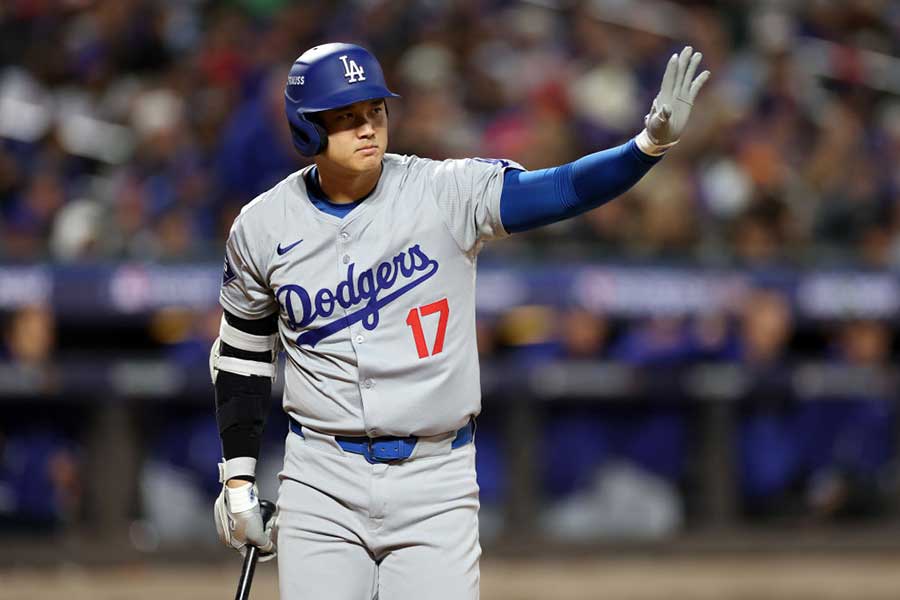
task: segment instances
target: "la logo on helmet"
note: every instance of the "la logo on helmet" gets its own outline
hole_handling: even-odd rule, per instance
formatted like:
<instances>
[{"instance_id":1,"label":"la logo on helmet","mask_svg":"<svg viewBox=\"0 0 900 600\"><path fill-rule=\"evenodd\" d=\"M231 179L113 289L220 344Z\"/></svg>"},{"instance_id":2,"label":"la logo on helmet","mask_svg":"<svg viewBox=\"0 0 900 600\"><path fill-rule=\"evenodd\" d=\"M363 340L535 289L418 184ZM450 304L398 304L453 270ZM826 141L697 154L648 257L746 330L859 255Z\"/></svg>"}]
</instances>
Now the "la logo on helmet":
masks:
<instances>
[{"instance_id":1,"label":"la logo on helmet","mask_svg":"<svg viewBox=\"0 0 900 600\"><path fill-rule=\"evenodd\" d=\"M360 81L366 81L364 69L357 64L353 59L348 60L347 55L343 55L338 58L342 61L345 70L344 75L348 80L348 83L354 83Z\"/></svg>"}]
</instances>

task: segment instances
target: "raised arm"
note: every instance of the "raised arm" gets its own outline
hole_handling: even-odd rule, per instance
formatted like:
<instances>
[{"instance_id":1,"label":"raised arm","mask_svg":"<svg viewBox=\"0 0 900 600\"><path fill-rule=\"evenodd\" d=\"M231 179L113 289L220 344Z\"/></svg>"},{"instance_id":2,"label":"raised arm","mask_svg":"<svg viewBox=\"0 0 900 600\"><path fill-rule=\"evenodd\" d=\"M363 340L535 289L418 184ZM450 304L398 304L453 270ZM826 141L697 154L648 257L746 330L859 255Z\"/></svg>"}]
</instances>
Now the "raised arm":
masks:
<instances>
[{"instance_id":1,"label":"raised arm","mask_svg":"<svg viewBox=\"0 0 900 600\"><path fill-rule=\"evenodd\" d=\"M561 166L535 171L507 170L504 175L504 183L500 202L501 220L506 231L512 233L524 231L569 218L598 207L628 190L679 140L686 127L695 98L710 74L707 70L694 77L703 55L688 46L678 55L672 55L665 71L660 90L644 120L645 129L626 144L589 155Z\"/></svg>"}]
</instances>

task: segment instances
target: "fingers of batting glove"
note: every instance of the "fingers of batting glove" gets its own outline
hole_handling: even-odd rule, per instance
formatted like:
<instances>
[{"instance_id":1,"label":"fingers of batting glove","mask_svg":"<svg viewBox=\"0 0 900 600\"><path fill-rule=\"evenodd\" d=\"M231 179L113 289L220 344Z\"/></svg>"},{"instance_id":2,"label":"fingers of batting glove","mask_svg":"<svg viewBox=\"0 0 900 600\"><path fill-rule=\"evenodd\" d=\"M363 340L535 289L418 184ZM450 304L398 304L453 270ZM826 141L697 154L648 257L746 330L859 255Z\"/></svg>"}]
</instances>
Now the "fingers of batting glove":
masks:
<instances>
[{"instance_id":1,"label":"fingers of batting glove","mask_svg":"<svg viewBox=\"0 0 900 600\"><path fill-rule=\"evenodd\" d=\"M677 71L678 55L673 54L668 61L664 74L659 95L665 97L670 97L674 95L676 73Z\"/></svg>"},{"instance_id":2,"label":"fingers of batting glove","mask_svg":"<svg viewBox=\"0 0 900 600\"><path fill-rule=\"evenodd\" d=\"M268 537L270 544L270 548L262 548L258 558L259 562L266 562L276 557L277 553L278 517L277 513L266 523L266 536ZM247 547L241 552L244 553Z\"/></svg>"},{"instance_id":3,"label":"fingers of batting glove","mask_svg":"<svg viewBox=\"0 0 900 600\"><path fill-rule=\"evenodd\" d=\"M702 59L702 53L696 52L691 57L680 89L678 94L680 98L690 99L690 88L699 64Z\"/></svg>"},{"instance_id":4,"label":"fingers of batting glove","mask_svg":"<svg viewBox=\"0 0 900 600\"><path fill-rule=\"evenodd\" d=\"M685 46L678 57L676 75L674 85L674 90L676 97L683 88L686 72L694 49L690 46Z\"/></svg>"},{"instance_id":5,"label":"fingers of batting glove","mask_svg":"<svg viewBox=\"0 0 900 600\"><path fill-rule=\"evenodd\" d=\"M680 53L669 58L660 92L654 100L654 104L645 121L646 132L653 143L659 145L671 145L678 141L683 134L690 116L695 97L709 76L709 71L704 71L694 78L702 58L702 53L693 51L692 46L686 46Z\"/></svg>"},{"instance_id":6,"label":"fingers of batting glove","mask_svg":"<svg viewBox=\"0 0 900 600\"><path fill-rule=\"evenodd\" d=\"M697 95L707 80L710 76L710 71L704 70L691 84L689 89L688 96L692 104Z\"/></svg>"}]
</instances>

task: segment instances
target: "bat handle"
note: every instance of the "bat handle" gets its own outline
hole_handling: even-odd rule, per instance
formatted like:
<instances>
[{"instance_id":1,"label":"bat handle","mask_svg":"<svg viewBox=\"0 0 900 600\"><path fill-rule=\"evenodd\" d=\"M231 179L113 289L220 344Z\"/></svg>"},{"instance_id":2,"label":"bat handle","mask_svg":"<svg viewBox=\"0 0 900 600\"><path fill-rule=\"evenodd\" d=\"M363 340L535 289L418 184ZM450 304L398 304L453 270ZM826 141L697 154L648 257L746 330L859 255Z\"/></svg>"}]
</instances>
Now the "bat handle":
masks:
<instances>
[{"instance_id":1,"label":"bat handle","mask_svg":"<svg viewBox=\"0 0 900 600\"><path fill-rule=\"evenodd\" d=\"M259 554L259 548L255 546L248 546L245 554L235 599L238 600L249 600L250 590ZM260 504L262 520L265 526L275 512L275 508L274 504L263 499Z\"/></svg>"},{"instance_id":2,"label":"bat handle","mask_svg":"<svg viewBox=\"0 0 900 600\"><path fill-rule=\"evenodd\" d=\"M251 586L259 553L258 547L254 546L250 546L247 550L244 559L236 595L235 600L248 600Z\"/></svg>"}]
</instances>

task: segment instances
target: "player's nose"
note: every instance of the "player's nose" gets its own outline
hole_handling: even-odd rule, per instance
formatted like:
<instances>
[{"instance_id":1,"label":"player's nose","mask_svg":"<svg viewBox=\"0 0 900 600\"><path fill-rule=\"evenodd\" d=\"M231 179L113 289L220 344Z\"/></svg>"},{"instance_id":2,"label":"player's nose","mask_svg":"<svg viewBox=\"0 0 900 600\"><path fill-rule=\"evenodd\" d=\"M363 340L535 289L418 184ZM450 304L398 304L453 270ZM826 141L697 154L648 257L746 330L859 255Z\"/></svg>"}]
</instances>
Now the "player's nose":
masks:
<instances>
[{"instance_id":1,"label":"player's nose","mask_svg":"<svg viewBox=\"0 0 900 600\"><path fill-rule=\"evenodd\" d=\"M374 136L375 132L375 127L370 119L364 119L357 129L358 136L362 138L366 138Z\"/></svg>"},{"instance_id":2,"label":"player's nose","mask_svg":"<svg viewBox=\"0 0 900 600\"><path fill-rule=\"evenodd\" d=\"M359 137L363 138L372 137L375 133L375 124L371 118L367 116L363 116L363 117L356 129L356 133Z\"/></svg>"}]
</instances>

